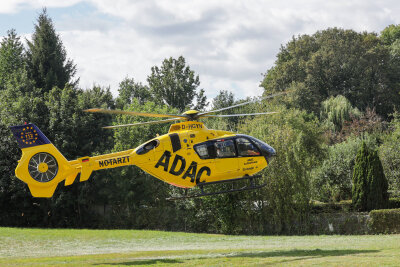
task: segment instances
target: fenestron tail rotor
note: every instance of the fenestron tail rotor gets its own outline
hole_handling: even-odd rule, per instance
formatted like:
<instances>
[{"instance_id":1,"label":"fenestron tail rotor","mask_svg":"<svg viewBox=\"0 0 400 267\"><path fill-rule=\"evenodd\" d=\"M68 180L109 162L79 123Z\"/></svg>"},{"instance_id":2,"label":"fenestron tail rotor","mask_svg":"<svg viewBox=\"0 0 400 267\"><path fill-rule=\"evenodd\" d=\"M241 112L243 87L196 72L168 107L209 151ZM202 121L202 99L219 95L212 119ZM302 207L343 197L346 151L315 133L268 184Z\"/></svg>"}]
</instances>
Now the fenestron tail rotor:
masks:
<instances>
[{"instance_id":1,"label":"fenestron tail rotor","mask_svg":"<svg viewBox=\"0 0 400 267\"><path fill-rule=\"evenodd\" d=\"M50 154L45 152L34 154L31 158L28 165L28 171L31 177L35 180L39 182L44 182L42 183L48 182L54 179L57 174L58 170L58 164L55 158Z\"/></svg>"}]
</instances>

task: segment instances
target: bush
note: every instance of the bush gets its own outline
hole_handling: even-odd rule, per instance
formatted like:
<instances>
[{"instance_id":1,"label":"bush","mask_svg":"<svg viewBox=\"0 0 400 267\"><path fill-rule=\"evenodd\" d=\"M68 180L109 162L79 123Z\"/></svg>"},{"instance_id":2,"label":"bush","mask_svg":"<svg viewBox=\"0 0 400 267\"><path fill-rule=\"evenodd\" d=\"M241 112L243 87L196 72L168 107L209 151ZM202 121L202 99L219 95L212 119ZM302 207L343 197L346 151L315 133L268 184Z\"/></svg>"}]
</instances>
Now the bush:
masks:
<instances>
[{"instance_id":1,"label":"bush","mask_svg":"<svg viewBox=\"0 0 400 267\"><path fill-rule=\"evenodd\" d=\"M358 137L353 137L349 138L344 142L333 145L328 148L327 158L323 161L321 165L313 169L312 175L313 193L313 198L325 202L334 202L351 199L352 195L352 178L355 160L357 152L363 141L367 143L369 147L375 147L377 142L375 138L371 135L365 135L362 139Z\"/></svg>"},{"instance_id":2,"label":"bush","mask_svg":"<svg viewBox=\"0 0 400 267\"><path fill-rule=\"evenodd\" d=\"M388 234L389 233L400 233L400 209L387 209L383 210L373 210L369 213L370 217L368 224L370 229L372 230L372 232L377 234L382 233Z\"/></svg>"},{"instance_id":3,"label":"bush","mask_svg":"<svg viewBox=\"0 0 400 267\"><path fill-rule=\"evenodd\" d=\"M379 151L380 156L384 170L386 176L388 180L390 189L396 191L400 191L400 138L400 114L397 113L394 115L395 119L391 122L389 134L384 137L384 143L380 146Z\"/></svg>"},{"instance_id":4,"label":"bush","mask_svg":"<svg viewBox=\"0 0 400 267\"><path fill-rule=\"evenodd\" d=\"M364 141L361 147L357 154L353 175L353 180L352 199L355 209L360 210L369 210L382 208L386 208L388 204L388 186L386 178L384 174L382 165L376 150L370 150Z\"/></svg>"},{"instance_id":5,"label":"bush","mask_svg":"<svg viewBox=\"0 0 400 267\"><path fill-rule=\"evenodd\" d=\"M311 205L311 209L312 213L316 214L325 213L349 212L352 211L352 205L351 200L344 200L346 201L334 202L327 203L319 202L312 202Z\"/></svg>"},{"instance_id":6,"label":"bush","mask_svg":"<svg viewBox=\"0 0 400 267\"><path fill-rule=\"evenodd\" d=\"M299 229L302 222L307 221L310 210L311 185L310 180L310 173L312 168L319 163L325 153L321 146L322 142L322 130L319 126L317 118L302 111L294 109L288 109L278 106L274 106L269 108L280 112L273 116L257 117L240 125L239 132L243 132L267 142L276 149L277 154L270 163L264 172L264 180L267 184L265 187L255 192L253 203L259 201L258 207L265 207L260 210L261 214L261 220L258 224L270 225L272 227L262 232L285 234L301 233L307 229Z\"/></svg>"},{"instance_id":7,"label":"bush","mask_svg":"<svg viewBox=\"0 0 400 267\"><path fill-rule=\"evenodd\" d=\"M390 198L389 201L389 208L391 209L395 209L400 208L400 197L396 198Z\"/></svg>"}]
</instances>

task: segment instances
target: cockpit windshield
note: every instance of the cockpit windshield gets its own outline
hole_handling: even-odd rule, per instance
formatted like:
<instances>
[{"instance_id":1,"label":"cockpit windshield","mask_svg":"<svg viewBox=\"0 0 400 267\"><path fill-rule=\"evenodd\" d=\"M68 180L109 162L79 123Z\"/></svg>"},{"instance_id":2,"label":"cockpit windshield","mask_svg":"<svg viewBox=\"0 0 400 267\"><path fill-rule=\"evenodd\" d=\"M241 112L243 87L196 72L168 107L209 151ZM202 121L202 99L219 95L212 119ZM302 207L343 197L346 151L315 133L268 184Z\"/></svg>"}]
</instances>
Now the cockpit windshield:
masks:
<instances>
[{"instance_id":1,"label":"cockpit windshield","mask_svg":"<svg viewBox=\"0 0 400 267\"><path fill-rule=\"evenodd\" d=\"M257 156L261 155L260 151L259 150L249 139L242 137L238 137L237 139L236 137L236 142L239 156Z\"/></svg>"},{"instance_id":2,"label":"cockpit windshield","mask_svg":"<svg viewBox=\"0 0 400 267\"><path fill-rule=\"evenodd\" d=\"M249 137L258 147L261 151L263 155L267 158L267 160L276 155L276 150L267 144L261 141L256 138L249 136Z\"/></svg>"}]
</instances>

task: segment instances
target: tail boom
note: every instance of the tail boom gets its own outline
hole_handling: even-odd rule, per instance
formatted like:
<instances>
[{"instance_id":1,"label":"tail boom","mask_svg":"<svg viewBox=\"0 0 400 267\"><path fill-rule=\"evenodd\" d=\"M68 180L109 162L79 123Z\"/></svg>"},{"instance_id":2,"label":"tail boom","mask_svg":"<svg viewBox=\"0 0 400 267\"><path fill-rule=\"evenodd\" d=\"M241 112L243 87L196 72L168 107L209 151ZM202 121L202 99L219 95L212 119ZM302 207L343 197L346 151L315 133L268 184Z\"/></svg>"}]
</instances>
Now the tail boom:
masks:
<instances>
[{"instance_id":1,"label":"tail boom","mask_svg":"<svg viewBox=\"0 0 400 267\"><path fill-rule=\"evenodd\" d=\"M73 161L69 161L72 167L78 170L78 173L81 173L80 178L80 182L87 181L93 171L104 169L119 167L123 166L132 165L132 155L133 149L129 150L113 153L91 157L83 157ZM74 178L66 179L65 185L69 185L73 183L75 176Z\"/></svg>"}]
</instances>

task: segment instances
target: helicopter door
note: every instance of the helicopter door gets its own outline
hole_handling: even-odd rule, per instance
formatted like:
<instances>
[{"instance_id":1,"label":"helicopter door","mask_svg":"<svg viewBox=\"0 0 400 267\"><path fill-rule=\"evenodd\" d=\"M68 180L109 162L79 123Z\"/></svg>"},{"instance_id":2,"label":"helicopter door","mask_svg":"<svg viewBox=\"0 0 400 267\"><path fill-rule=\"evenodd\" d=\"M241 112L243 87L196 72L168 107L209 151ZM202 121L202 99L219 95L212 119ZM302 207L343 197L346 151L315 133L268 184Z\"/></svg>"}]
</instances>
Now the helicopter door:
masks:
<instances>
[{"instance_id":1,"label":"helicopter door","mask_svg":"<svg viewBox=\"0 0 400 267\"><path fill-rule=\"evenodd\" d=\"M215 166L216 170L216 176L219 177L234 178L236 177L235 173L239 170L239 166L236 149L235 148L235 144L233 139L222 139L214 141L214 145L216 150Z\"/></svg>"},{"instance_id":2,"label":"helicopter door","mask_svg":"<svg viewBox=\"0 0 400 267\"><path fill-rule=\"evenodd\" d=\"M265 161L261 153L257 147L248 139L243 137L237 137L235 141L236 141L238 156L239 166L244 173L245 174L252 175L250 174L260 171L258 170L260 162L261 161Z\"/></svg>"}]
</instances>

